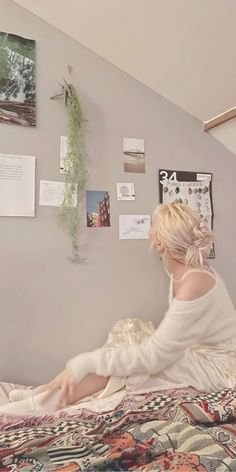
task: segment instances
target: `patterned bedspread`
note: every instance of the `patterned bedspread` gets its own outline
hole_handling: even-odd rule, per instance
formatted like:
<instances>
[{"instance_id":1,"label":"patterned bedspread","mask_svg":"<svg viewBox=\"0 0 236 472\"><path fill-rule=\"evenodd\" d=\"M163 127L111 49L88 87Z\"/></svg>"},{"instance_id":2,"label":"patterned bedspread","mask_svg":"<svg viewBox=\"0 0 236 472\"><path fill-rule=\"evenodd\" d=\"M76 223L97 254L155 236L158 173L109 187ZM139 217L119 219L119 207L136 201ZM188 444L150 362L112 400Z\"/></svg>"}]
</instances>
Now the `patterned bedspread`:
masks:
<instances>
[{"instance_id":1,"label":"patterned bedspread","mask_svg":"<svg viewBox=\"0 0 236 472\"><path fill-rule=\"evenodd\" d=\"M229 389L211 394L201 394L191 390L147 394L144 396L128 397L112 412L96 414L87 410L83 410L70 416L63 414L59 416L33 417L0 417L0 472L57 471L84 471L88 472L97 471L174 471L191 472L236 471L236 390Z\"/></svg>"}]
</instances>

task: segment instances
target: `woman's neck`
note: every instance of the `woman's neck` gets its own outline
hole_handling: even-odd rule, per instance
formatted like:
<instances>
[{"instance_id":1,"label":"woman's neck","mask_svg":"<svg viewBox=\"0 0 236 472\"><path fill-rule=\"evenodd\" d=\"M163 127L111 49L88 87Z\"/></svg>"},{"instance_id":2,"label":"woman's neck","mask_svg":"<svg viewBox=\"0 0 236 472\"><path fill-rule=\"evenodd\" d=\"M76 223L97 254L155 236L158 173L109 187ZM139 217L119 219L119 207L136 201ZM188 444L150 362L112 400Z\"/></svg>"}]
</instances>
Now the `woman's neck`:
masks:
<instances>
[{"instance_id":1,"label":"woman's neck","mask_svg":"<svg viewBox=\"0 0 236 472\"><path fill-rule=\"evenodd\" d=\"M169 257L167 257L163 260L163 264L164 263L168 273L172 276L175 281L180 281L184 274L190 270L197 268L190 265L187 265ZM210 270L209 266L206 264L207 265L201 268L204 270L204 268Z\"/></svg>"},{"instance_id":2,"label":"woman's neck","mask_svg":"<svg viewBox=\"0 0 236 472\"><path fill-rule=\"evenodd\" d=\"M169 271L172 275L174 280L180 280L186 272L192 269L192 267L173 259L169 259L168 263L168 267L167 267Z\"/></svg>"}]
</instances>

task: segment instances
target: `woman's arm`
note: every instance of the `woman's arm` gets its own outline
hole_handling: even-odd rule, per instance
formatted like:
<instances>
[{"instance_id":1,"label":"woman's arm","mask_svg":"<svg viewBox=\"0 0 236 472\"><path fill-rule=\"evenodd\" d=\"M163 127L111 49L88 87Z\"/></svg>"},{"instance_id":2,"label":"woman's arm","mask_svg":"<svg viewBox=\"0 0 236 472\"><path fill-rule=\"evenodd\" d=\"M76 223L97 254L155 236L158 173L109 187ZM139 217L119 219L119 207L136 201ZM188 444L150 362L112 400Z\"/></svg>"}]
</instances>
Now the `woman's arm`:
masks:
<instances>
[{"instance_id":1,"label":"woman's arm","mask_svg":"<svg viewBox=\"0 0 236 472\"><path fill-rule=\"evenodd\" d=\"M79 381L89 373L93 373L104 376L127 376L141 373L156 374L177 361L183 354L186 348L197 342L201 337L203 333L203 326L202 319L204 310L201 303L181 302L183 301L174 300L171 307L167 312L159 327L151 337L145 343L138 345L127 346L119 348L101 348L91 352L80 354L67 363L67 367Z\"/></svg>"}]
</instances>

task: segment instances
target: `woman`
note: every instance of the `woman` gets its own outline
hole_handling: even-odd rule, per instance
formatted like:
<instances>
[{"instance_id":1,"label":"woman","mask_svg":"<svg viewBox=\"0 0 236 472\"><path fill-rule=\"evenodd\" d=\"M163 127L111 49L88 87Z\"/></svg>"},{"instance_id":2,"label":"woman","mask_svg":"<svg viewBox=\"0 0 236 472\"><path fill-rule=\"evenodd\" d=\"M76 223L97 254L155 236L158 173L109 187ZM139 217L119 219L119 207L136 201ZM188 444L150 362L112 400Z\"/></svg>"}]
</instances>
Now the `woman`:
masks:
<instances>
[{"instance_id":1,"label":"woman","mask_svg":"<svg viewBox=\"0 0 236 472\"><path fill-rule=\"evenodd\" d=\"M43 404L56 395L57 409L79 401L83 398L101 391L113 392L124 386L131 388L137 393L174 388L192 387L205 392L235 387L236 381L236 313L223 282L217 273L209 267L207 259L213 239L205 223L198 214L183 204L159 205L154 212L150 233L151 246L160 253L165 268L170 277L169 307L159 327L141 344L117 346L106 346L91 352L80 354L68 362L66 368L49 384L38 389L40 396L34 395ZM21 394L13 391L12 400ZM13 412L15 403L9 405ZM23 411L24 399L18 405L22 404Z\"/></svg>"}]
</instances>

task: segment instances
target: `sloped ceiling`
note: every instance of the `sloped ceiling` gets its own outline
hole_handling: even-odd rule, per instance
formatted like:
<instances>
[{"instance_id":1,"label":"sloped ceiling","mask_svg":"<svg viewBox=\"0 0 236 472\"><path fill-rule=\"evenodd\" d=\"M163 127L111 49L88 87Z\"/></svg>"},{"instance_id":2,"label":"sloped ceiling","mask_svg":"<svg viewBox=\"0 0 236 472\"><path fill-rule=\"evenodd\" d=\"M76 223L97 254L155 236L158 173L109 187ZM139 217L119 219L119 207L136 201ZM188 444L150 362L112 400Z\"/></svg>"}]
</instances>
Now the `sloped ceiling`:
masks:
<instances>
[{"instance_id":1,"label":"sloped ceiling","mask_svg":"<svg viewBox=\"0 0 236 472\"><path fill-rule=\"evenodd\" d=\"M19 4L89 48L107 60L201 120L206 120L236 105L236 63L235 56L236 34L236 0L14 0Z\"/></svg>"}]
</instances>

